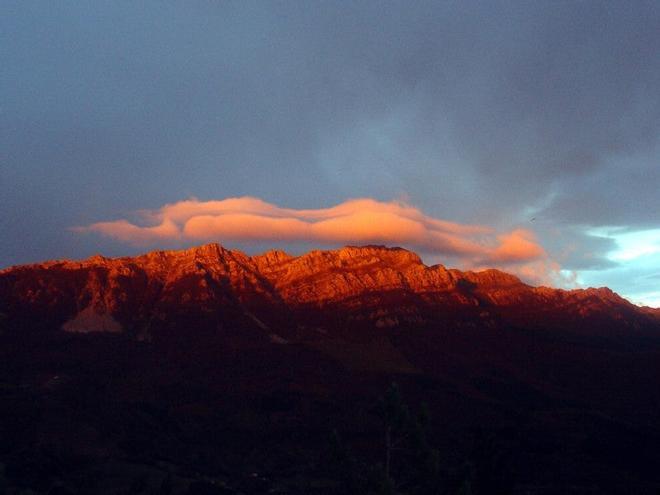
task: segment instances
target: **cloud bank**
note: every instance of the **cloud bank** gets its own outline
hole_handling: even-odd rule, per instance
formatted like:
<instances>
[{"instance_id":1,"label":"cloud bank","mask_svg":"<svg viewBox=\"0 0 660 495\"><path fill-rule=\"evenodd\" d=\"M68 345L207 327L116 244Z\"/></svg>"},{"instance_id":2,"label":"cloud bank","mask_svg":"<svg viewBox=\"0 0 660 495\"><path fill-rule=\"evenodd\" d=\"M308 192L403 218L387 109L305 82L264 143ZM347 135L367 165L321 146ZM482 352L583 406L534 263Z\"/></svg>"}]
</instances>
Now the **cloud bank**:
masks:
<instances>
[{"instance_id":1,"label":"cloud bank","mask_svg":"<svg viewBox=\"0 0 660 495\"><path fill-rule=\"evenodd\" d=\"M306 243L325 246L352 244L375 244L400 245L429 254L450 257L463 266L517 266L547 259L547 253L537 241L533 232L521 228L501 233L488 226L457 223L433 217L403 201L383 202L368 198L352 199L328 208L312 209L299 209L285 208L248 196L201 202L195 198L166 205L156 210L141 211L138 215L142 222L134 223L126 219L95 223L73 229L78 232L92 232L127 243L140 246L170 242L247 242L264 241L278 243Z\"/></svg>"}]
</instances>

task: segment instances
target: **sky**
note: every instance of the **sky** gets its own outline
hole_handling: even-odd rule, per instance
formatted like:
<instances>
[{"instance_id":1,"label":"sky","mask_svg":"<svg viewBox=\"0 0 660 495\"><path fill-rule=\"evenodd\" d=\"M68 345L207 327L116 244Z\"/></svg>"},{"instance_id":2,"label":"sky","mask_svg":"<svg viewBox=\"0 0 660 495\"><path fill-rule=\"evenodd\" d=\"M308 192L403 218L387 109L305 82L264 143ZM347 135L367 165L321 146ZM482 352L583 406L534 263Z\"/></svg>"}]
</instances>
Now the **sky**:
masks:
<instances>
[{"instance_id":1,"label":"sky","mask_svg":"<svg viewBox=\"0 0 660 495\"><path fill-rule=\"evenodd\" d=\"M83 258L99 252L114 256L214 242L255 254L273 247L299 253L308 249L370 243L401 245L419 252L426 262L471 269L493 266L518 274L527 281L565 287L608 286L634 302L660 307L660 3L655 1L505 2L330 1L40 2L4 0L0 26L0 267L55 258Z\"/></svg>"}]
</instances>

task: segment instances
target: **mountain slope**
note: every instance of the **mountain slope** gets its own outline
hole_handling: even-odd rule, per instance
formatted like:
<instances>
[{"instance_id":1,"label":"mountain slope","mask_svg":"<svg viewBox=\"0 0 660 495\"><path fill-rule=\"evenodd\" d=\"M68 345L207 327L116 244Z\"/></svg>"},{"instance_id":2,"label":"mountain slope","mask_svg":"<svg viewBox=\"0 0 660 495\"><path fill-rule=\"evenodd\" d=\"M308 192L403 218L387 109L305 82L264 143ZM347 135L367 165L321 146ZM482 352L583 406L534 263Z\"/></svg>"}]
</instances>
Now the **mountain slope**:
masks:
<instances>
[{"instance_id":1,"label":"mountain slope","mask_svg":"<svg viewBox=\"0 0 660 495\"><path fill-rule=\"evenodd\" d=\"M636 307L607 289L565 290L529 286L513 276L496 270L468 272L423 264L418 256L404 249L370 246L311 252L295 258L277 250L253 257L212 244L182 251L158 251L139 256L113 259L97 256L81 261L54 261L0 270L0 465L13 483L46 494L57 484L77 487L83 473L97 487L72 493L128 493L138 474L158 484L170 478L182 485L171 493L199 493L184 487L196 480L229 487L220 493L347 493L327 490L326 456L329 434L336 429L358 457L376 465L382 461L383 426L373 406L393 380L415 412L425 403L432 418L430 437L441 454L449 494L469 458L475 430L489 433L508 457L518 493L658 493L660 482L656 451L660 438L660 322L657 311ZM69 465L52 459L75 459Z\"/></svg>"}]
</instances>

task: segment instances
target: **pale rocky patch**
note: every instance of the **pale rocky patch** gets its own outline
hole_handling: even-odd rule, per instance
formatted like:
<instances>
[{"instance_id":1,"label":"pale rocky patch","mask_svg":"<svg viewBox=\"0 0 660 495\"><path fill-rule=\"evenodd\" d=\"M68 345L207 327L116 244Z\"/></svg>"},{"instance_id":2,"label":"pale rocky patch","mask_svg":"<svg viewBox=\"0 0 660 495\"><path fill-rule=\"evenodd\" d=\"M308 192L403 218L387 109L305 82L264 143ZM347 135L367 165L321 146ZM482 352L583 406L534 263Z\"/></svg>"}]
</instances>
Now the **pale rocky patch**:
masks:
<instances>
[{"instance_id":1,"label":"pale rocky patch","mask_svg":"<svg viewBox=\"0 0 660 495\"><path fill-rule=\"evenodd\" d=\"M120 333L124 330L120 323L115 320L110 314L101 311L91 306L89 306L81 311L73 318L62 325L62 329L67 332L76 333L93 333L97 332L114 333Z\"/></svg>"}]
</instances>

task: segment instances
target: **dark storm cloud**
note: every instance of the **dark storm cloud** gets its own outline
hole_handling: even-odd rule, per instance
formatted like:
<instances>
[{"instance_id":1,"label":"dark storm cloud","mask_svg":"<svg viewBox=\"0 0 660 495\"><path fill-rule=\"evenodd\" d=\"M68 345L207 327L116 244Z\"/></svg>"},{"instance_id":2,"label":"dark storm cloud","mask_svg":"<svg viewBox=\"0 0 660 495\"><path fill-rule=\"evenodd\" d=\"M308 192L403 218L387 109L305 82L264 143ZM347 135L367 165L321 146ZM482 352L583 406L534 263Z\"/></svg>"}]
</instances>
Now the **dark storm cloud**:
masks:
<instances>
[{"instance_id":1,"label":"dark storm cloud","mask_svg":"<svg viewBox=\"0 0 660 495\"><path fill-rule=\"evenodd\" d=\"M658 189L660 182L660 148L657 144L654 148L640 152L632 151L626 154L614 154L606 157L592 173L564 181L552 204L545 213L548 217L583 225L614 225L641 229L658 227Z\"/></svg>"},{"instance_id":2,"label":"dark storm cloud","mask_svg":"<svg viewBox=\"0 0 660 495\"><path fill-rule=\"evenodd\" d=\"M658 146L660 123L660 7L657 2L318 2L53 3L5 2L0 23L0 169L3 244L0 248L0 265L54 256L80 256L99 249L114 255L126 248L71 234L67 227L123 217L138 209L150 209L193 196L206 200L251 195L292 208L324 208L351 198L406 199L432 216L508 229L519 224L534 231L557 259L565 258L567 232L613 223L631 228L657 226ZM575 254L568 256L568 267L604 266L606 253L582 232L571 237Z\"/></svg>"}]
</instances>

